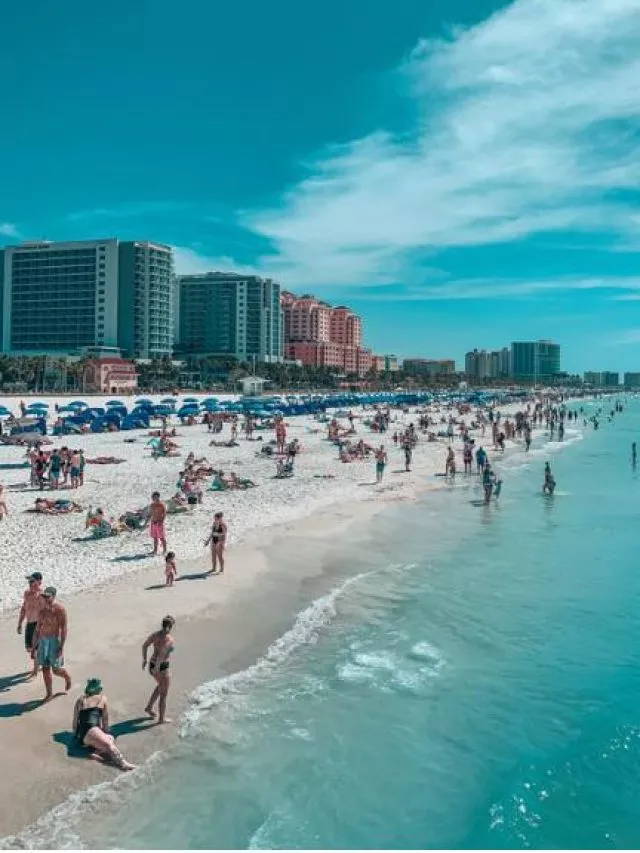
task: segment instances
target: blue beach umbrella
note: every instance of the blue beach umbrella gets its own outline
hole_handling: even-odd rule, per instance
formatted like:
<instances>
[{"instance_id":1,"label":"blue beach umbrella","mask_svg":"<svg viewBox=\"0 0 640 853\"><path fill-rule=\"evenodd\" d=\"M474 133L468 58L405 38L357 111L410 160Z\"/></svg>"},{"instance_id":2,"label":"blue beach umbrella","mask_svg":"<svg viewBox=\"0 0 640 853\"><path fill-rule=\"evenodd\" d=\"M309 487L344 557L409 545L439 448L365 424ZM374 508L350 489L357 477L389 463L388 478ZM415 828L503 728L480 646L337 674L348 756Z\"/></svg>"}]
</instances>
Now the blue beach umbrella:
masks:
<instances>
[{"instance_id":1,"label":"blue beach umbrella","mask_svg":"<svg viewBox=\"0 0 640 853\"><path fill-rule=\"evenodd\" d=\"M6 407L4 406L0 406L0 416L11 416L12 412Z\"/></svg>"},{"instance_id":2,"label":"blue beach umbrella","mask_svg":"<svg viewBox=\"0 0 640 853\"><path fill-rule=\"evenodd\" d=\"M113 406L126 407L124 402L116 400L108 400L105 405L108 406Z\"/></svg>"},{"instance_id":3,"label":"blue beach umbrella","mask_svg":"<svg viewBox=\"0 0 640 853\"><path fill-rule=\"evenodd\" d=\"M138 406L153 405L153 401L148 398L141 398L135 401L135 405Z\"/></svg>"},{"instance_id":4,"label":"blue beach umbrella","mask_svg":"<svg viewBox=\"0 0 640 853\"><path fill-rule=\"evenodd\" d=\"M74 409L79 408L87 408L88 406L87 402L76 400L78 401L73 401L68 404L69 407Z\"/></svg>"},{"instance_id":5,"label":"blue beach umbrella","mask_svg":"<svg viewBox=\"0 0 640 853\"><path fill-rule=\"evenodd\" d=\"M162 405L163 404L171 404L175 402L177 398L171 397L166 397L161 400Z\"/></svg>"},{"instance_id":6,"label":"blue beach umbrella","mask_svg":"<svg viewBox=\"0 0 640 853\"><path fill-rule=\"evenodd\" d=\"M182 401L185 403L198 403L199 401L197 398L193 397L187 397Z\"/></svg>"}]
</instances>

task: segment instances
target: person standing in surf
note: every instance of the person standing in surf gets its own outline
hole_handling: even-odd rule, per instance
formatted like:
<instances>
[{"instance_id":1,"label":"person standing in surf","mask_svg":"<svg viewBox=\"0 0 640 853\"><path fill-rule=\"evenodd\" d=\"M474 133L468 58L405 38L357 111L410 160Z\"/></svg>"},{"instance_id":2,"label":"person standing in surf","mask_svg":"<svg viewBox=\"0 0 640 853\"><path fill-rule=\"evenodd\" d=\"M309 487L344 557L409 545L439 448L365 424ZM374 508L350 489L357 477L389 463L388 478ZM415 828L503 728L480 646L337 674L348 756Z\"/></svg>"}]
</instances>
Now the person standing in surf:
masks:
<instances>
[{"instance_id":1,"label":"person standing in surf","mask_svg":"<svg viewBox=\"0 0 640 853\"><path fill-rule=\"evenodd\" d=\"M632 468L635 469L637 464L637 446L636 442L632 442L631 452L631 456Z\"/></svg>"},{"instance_id":2,"label":"person standing in surf","mask_svg":"<svg viewBox=\"0 0 640 853\"><path fill-rule=\"evenodd\" d=\"M484 503L488 505L491 500L495 483L495 477L491 465L487 462L483 469L482 479L484 494Z\"/></svg>"},{"instance_id":3,"label":"person standing in surf","mask_svg":"<svg viewBox=\"0 0 640 853\"><path fill-rule=\"evenodd\" d=\"M544 476L544 481L542 490L544 494L549 495L553 495L556 487L556 482L554 478L550 467L550 463L546 461L545 465Z\"/></svg>"}]
</instances>

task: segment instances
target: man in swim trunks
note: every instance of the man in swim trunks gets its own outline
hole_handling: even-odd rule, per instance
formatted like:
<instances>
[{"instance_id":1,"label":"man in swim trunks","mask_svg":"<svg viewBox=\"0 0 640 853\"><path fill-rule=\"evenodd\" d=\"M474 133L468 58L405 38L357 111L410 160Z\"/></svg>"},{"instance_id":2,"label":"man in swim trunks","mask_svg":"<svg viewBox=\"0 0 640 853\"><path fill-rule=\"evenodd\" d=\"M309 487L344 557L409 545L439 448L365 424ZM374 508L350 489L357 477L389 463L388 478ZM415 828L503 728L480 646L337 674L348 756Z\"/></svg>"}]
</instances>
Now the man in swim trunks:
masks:
<instances>
[{"instance_id":1,"label":"man in swim trunks","mask_svg":"<svg viewBox=\"0 0 640 853\"><path fill-rule=\"evenodd\" d=\"M26 619L24 638L26 650L33 662L33 668L29 678L35 677L38 672L38 663L36 657L36 649L34 643L34 637L42 602L41 596L42 576L41 572L35 572L27 577L29 588L25 591L17 627L17 633L21 635L23 623Z\"/></svg>"},{"instance_id":2,"label":"man in swim trunks","mask_svg":"<svg viewBox=\"0 0 640 853\"><path fill-rule=\"evenodd\" d=\"M163 554L167 554L167 548L165 528L166 508L165 504L161 501L159 492L152 493L152 501L150 505L150 535L153 541L153 555L157 555L159 542L162 546Z\"/></svg>"},{"instance_id":3,"label":"man in swim trunks","mask_svg":"<svg viewBox=\"0 0 640 853\"><path fill-rule=\"evenodd\" d=\"M65 608L56 601L57 592L54 587L47 587L41 595L42 604L40 609L34 638L34 642L37 646L37 660L42 669L46 692L44 702L51 700L53 696L52 683L52 673L59 677L64 679L66 693L71 689L71 679L64 666L64 648L67 637L67 616Z\"/></svg>"},{"instance_id":4,"label":"man in swim trunks","mask_svg":"<svg viewBox=\"0 0 640 853\"><path fill-rule=\"evenodd\" d=\"M156 686L145 708L145 712L151 717L155 717L154 705L158 700L158 723L172 722L166 716L166 704L170 685L169 658L174 649L174 641L170 633L176 621L170 616L165 616L160 630L152 633L146 640L142 647L142 669L147 668L147 656L149 647L154 646L149 666L149 673L156 681Z\"/></svg>"},{"instance_id":5,"label":"man in swim trunks","mask_svg":"<svg viewBox=\"0 0 640 853\"><path fill-rule=\"evenodd\" d=\"M383 444L375 451L376 469L376 483L378 484L382 482L384 472L387 462L387 455Z\"/></svg>"}]
</instances>

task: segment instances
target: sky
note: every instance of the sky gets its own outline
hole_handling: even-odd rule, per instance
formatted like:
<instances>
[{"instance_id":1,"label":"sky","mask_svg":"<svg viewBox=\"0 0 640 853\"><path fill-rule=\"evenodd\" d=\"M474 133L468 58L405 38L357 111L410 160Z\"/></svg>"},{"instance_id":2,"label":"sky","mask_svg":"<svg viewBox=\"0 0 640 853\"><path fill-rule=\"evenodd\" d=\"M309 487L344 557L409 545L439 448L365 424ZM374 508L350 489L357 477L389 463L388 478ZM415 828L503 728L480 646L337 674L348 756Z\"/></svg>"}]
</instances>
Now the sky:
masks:
<instances>
[{"instance_id":1,"label":"sky","mask_svg":"<svg viewBox=\"0 0 640 853\"><path fill-rule=\"evenodd\" d=\"M563 370L640 370L640 0L269 0L109 0L108 5L75 0L4 4L0 71L3 121L0 136L0 245L35 239L63 240L108 237L155 240L175 246L177 272L235 269L277 278L287 288L350 306L364 316L365 342L378 353L458 360L472 347L495 349L515 340L547 338L561 342Z\"/></svg>"}]
</instances>

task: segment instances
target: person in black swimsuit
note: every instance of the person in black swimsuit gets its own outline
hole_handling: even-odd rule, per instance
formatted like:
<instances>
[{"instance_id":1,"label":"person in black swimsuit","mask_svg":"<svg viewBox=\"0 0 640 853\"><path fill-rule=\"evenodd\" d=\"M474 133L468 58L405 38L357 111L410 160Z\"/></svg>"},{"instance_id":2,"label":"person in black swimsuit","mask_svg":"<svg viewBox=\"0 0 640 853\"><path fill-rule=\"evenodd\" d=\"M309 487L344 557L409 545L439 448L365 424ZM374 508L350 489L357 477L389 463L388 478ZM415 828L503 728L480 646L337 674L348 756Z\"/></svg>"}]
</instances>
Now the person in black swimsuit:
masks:
<instances>
[{"instance_id":1,"label":"person in black swimsuit","mask_svg":"<svg viewBox=\"0 0 640 853\"><path fill-rule=\"evenodd\" d=\"M220 567L219 573L224 573L224 552L227 535L227 526L223 519L223 512L215 513L213 522L209 536L205 541L205 546L210 545L211 549L212 569L213 574L217 574L217 566L219 561Z\"/></svg>"},{"instance_id":2,"label":"person in black swimsuit","mask_svg":"<svg viewBox=\"0 0 640 853\"><path fill-rule=\"evenodd\" d=\"M103 692L102 684L98 678L91 678L87 682L83 696L79 697L75 704L72 725L76 739L80 745L88 747L93 751L91 757L112 762L123 771L133 770L136 766L127 762L115 743L115 739L109 733L109 720L107 699Z\"/></svg>"},{"instance_id":3,"label":"person in black swimsuit","mask_svg":"<svg viewBox=\"0 0 640 853\"><path fill-rule=\"evenodd\" d=\"M165 717L167 699L170 685L169 657L174 650L174 641L170 632L176 621L170 616L165 616L162 622L161 630L153 632L146 640L142 646L143 670L147 667L147 656L149 648L154 647L148 667L149 673L156 681L156 685L145 708L145 712L151 717L155 717L154 705L158 701L158 723L165 723L171 721Z\"/></svg>"}]
</instances>

